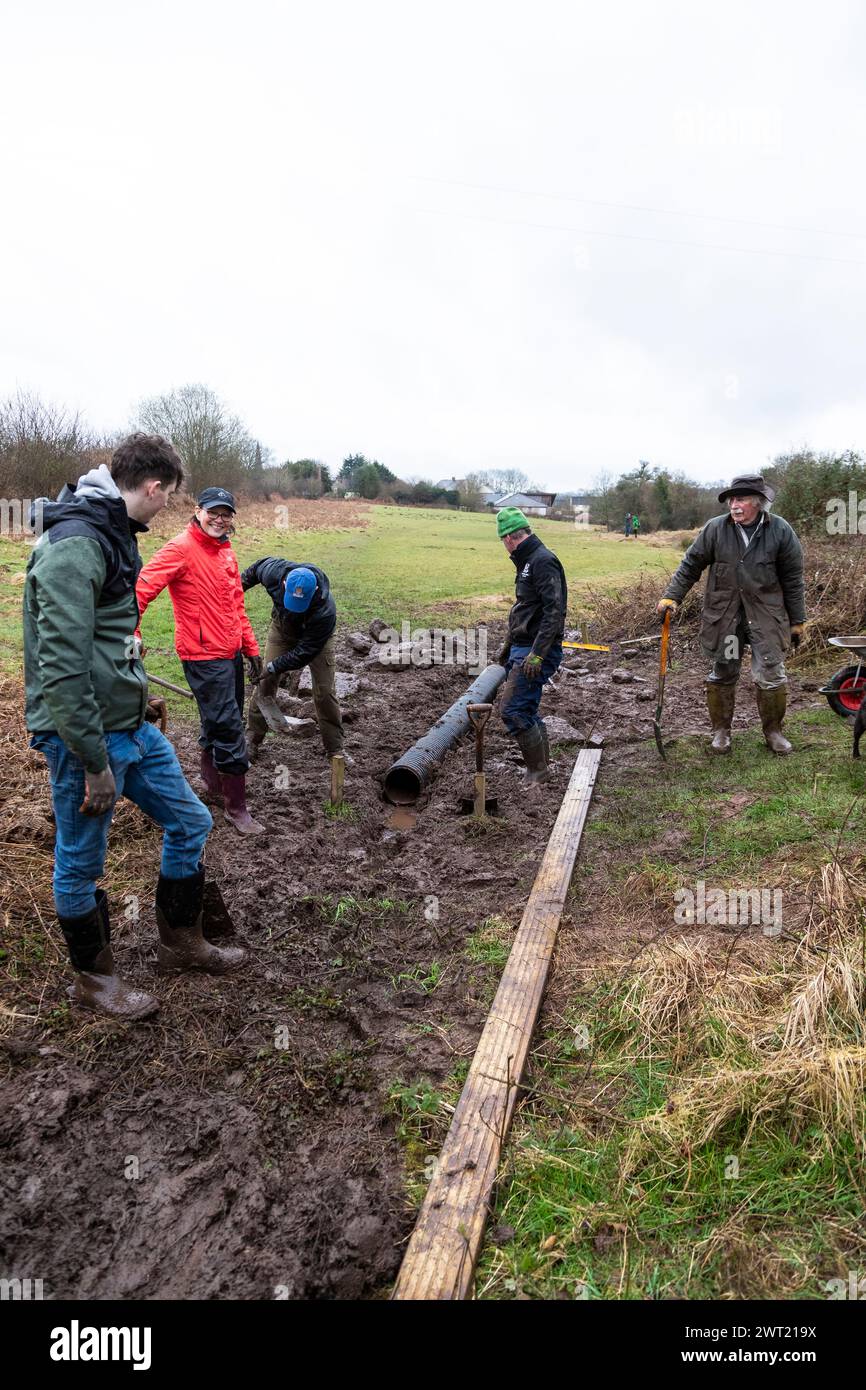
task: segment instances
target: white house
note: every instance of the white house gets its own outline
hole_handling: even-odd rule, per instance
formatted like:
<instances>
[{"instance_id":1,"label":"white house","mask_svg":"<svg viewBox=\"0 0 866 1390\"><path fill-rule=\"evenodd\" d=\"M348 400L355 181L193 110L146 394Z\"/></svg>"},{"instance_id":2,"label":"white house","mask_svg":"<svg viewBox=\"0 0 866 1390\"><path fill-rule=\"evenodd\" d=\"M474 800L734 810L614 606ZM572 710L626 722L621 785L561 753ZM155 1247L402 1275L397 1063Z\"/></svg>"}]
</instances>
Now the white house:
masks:
<instances>
[{"instance_id":1,"label":"white house","mask_svg":"<svg viewBox=\"0 0 866 1390\"><path fill-rule=\"evenodd\" d=\"M527 516L531 515L544 517L553 507L556 493L528 492L515 492L501 497L490 504L498 510L505 507L512 507L519 508Z\"/></svg>"}]
</instances>

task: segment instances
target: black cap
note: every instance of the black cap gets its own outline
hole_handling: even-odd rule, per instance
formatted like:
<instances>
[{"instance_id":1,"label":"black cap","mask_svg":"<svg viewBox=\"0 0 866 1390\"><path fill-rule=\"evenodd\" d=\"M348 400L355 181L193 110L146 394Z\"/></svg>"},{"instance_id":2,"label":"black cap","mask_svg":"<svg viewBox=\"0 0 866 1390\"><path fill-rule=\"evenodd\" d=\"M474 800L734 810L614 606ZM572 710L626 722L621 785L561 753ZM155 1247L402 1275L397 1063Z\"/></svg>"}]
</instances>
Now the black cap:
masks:
<instances>
[{"instance_id":1,"label":"black cap","mask_svg":"<svg viewBox=\"0 0 866 1390\"><path fill-rule=\"evenodd\" d=\"M237 511L233 494L225 489L216 487L210 487L203 490L197 499L197 506L209 510L221 506L229 507L233 513Z\"/></svg>"},{"instance_id":2,"label":"black cap","mask_svg":"<svg viewBox=\"0 0 866 1390\"><path fill-rule=\"evenodd\" d=\"M772 502L776 496L775 489L765 481L762 475L740 475L733 478L729 487L722 491L718 497L719 502L723 502L733 496L740 496L759 495Z\"/></svg>"}]
</instances>

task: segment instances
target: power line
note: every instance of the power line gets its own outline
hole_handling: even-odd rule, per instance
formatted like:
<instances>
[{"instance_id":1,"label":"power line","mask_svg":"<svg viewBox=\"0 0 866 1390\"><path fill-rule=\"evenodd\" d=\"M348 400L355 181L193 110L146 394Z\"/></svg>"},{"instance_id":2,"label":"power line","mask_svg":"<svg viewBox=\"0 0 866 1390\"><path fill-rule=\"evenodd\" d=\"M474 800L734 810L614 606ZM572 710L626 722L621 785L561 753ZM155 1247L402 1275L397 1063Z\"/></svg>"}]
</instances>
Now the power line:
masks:
<instances>
[{"instance_id":1,"label":"power line","mask_svg":"<svg viewBox=\"0 0 866 1390\"><path fill-rule=\"evenodd\" d=\"M866 259L855 259L825 256L820 254L739 246L607 231L602 231L559 224L547 224L520 219L510 219L481 214L470 214L443 209L410 207L410 211L432 215L499 224L565 232L582 236L631 240L670 246L717 250L778 258L807 260L838 264L866 267Z\"/></svg>"},{"instance_id":2,"label":"power line","mask_svg":"<svg viewBox=\"0 0 866 1390\"><path fill-rule=\"evenodd\" d=\"M661 208L645 205L635 205L623 202L588 199L576 195L525 190L465 181L411 174L407 176L415 181L485 191L489 191L524 197L533 197L548 200L574 202L589 206L634 211L694 219L821 236L841 237L858 240L866 240L866 233L858 233L842 230L827 230L782 223L770 222L689 211Z\"/></svg>"}]
</instances>

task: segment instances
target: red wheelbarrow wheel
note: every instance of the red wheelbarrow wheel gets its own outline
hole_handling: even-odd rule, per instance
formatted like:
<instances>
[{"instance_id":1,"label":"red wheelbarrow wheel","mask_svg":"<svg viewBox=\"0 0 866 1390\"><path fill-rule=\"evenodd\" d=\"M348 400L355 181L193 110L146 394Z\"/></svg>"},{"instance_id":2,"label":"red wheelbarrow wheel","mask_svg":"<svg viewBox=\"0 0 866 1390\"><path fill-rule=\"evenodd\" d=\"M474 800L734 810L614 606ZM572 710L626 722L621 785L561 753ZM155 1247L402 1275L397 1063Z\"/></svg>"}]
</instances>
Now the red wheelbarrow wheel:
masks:
<instances>
[{"instance_id":1,"label":"red wheelbarrow wheel","mask_svg":"<svg viewBox=\"0 0 866 1390\"><path fill-rule=\"evenodd\" d=\"M852 665L841 669L834 674L823 688L830 707L839 715L845 717L856 715L866 692L866 667Z\"/></svg>"}]
</instances>

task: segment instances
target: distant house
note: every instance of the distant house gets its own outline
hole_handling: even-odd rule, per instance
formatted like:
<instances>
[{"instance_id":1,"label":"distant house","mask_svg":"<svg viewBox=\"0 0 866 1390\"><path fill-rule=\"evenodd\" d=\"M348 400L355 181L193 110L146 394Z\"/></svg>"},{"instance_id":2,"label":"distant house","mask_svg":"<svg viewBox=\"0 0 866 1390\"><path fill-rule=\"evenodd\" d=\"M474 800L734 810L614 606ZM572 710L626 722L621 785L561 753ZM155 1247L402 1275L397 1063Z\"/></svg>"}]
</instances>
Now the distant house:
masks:
<instances>
[{"instance_id":1,"label":"distant house","mask_svg":"<svg viewBox=\"0 0 866 1390\"><path fill-rule=\"evenodd\" d=\"M590 509L591 499L588 494L567 492L557 494L555 504L557 511L573 514L577 526L587 528L590 524Z\"/></svg>"},{"instance_id":2,"label":"distant house","mask_svg":"<svg viewBox=\"0 0 866 1390\"><path fill-rule=\"evenodd\" d=\"M554 506L556 494L552 493L532 492L515 492L501 497L488 504L500 509L504 507L515 507L520 509L524 514L544 517Z\"/></svg>"},{"instance_id":3,"label":"distant house","mask_svg":"<svg viewBox=\"0 0 866 1390\"><path fill-rule=\"evenodd\" d=\"M467 487L467 479L450 478L441 480L434 484L435 488L447 491L455 491L460 494L464 494ZM483 506L493 505L497 494L491 488L481 487L478 491Z\"/></svg>"}]
</instances>

